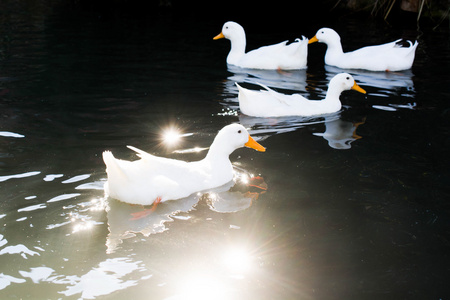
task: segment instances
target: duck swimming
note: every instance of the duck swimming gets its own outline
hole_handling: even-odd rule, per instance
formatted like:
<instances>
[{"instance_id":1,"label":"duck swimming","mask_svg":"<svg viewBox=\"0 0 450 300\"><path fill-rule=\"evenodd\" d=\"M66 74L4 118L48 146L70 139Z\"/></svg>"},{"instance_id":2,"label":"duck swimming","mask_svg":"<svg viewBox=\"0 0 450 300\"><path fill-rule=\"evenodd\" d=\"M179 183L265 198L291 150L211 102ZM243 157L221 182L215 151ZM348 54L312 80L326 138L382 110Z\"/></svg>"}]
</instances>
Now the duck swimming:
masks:
<instances>
[{"instance_id":1,"label":"duck swimming","mask_svg":"<svg viewBox=\"0 0 450 300\"><path fill-rule=\"evenodd\" d=\"M263 69L281 69L285 70L300 69L304 69L307 63L308 39L303 36L301 40L297 38L293 43L287 45L287 41L272 45L262 47L245 53L246 43L246 35L243 27L235 22L230 21L223 24L222 32L213 38L215 40L223 38L229 39L231 43L231 49L227 57L227 63L238 66L242 68Z\"/></svg>"},{"instance_id":2,"label":"duck swimming","mask_svg":"<svg viewBox=\"0 0 450 300\"><path fill-rule=\"evenodd\" d=\"M325 64L345 69L364 69L372 71L397 71L411 69L415 56L415 52L418 45L417 40L414 44L408 40L409 47L403 47L398 44L401 39L385 44L365 47L349 52L344 53L342 47L340 37L337 32L329 28L322 28L317 31L315 36L309 40L309 44L316 42L325 43L327 46L325 57Z\"/></svg>"},{"instance_id":3,"label":"duck swimming","mask_svg":"<svg viewBox=\"0 0 450 300\"><path fill-rule=\"evenodd\" d=\"M110 151L103 151L103 157L108 177L104 187L106 194L112 198L131 204L149 205L170 200L174 200L186 197L193 193L220 186L225 184L233 179L233 168L228 156L235 150L242 147L249 147L264 153L265 148L255 141L241 124L230 124L221 129L216 136L205 158L199 161L189 162L155 156L131 146L126 147L136 152L140 159L135 161L116 159Z\"/></svg>"},{"instance_id":4,"label":"duck swimming","mask_svg":"<svg viewBox=\"0 0 450 300\"><path fill-rule=\"evenodd\" d=\"M333 113L339 111L342 107L339 97L343 91L352 89L365 94L365 90L358 86L351 75L346 73L341 73L336 75L330 80L325 99L321 100L309 100L299 94L286 95L275 91L266 86L259 84L266 90L257 91L246 89L236 83L239 90L238 98L240 109L246 115L258 117L272 117L295 116L310 116Z\"/></svg>"}]
</instances>

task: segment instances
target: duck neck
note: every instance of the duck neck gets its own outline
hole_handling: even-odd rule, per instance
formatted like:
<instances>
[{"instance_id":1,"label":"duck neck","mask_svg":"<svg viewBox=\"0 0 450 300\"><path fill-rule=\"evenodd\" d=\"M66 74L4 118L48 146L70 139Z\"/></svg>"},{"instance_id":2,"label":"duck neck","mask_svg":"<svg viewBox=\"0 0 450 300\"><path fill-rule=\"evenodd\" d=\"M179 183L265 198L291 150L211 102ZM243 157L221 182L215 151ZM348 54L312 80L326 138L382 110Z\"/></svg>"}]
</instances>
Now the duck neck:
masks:
<instances>
[{"instance_id":1,"label":"duck neck","mask_svg":"<svg viewBox=\"0 0 450 300\"><path fill-rule=\"evenodd\" d=\"M205 160L209 160L213 163L217 161L218 162L222 162L224 161L230 163L229 159L229 155L230 155L232 151L230 151L227 149L213 142L205 158Z\"/></svg>"},{"instance_id":2,"label":"duck neck","mask_svg":"<svg viewBox=\"0 0 450 300\"><path fill-rule=\"evenodd\" d=\"M206 156L203 161L209 170L212 175L211 180L214 184L221 185L226 183L233 179L233 168L231 162L229 158L230 152L215 146L214 147L214 143L209 150Z\"/></svg>"},{"instance_id":3,"label":"duck neck","mask_svg":"<svg viewBox=\"0 0 450 300\"><path fill-rule=\"evenodd\" d=\"M231 49L227 57L227 63L230 64L236 65L240 59L245 53L246 43L246 39L245 32L243 31L238 33L232 37L229 38L231 43Z\"/></svg>"},{"instance_id":4,"label":"duck neck","mask_svg":"<svg viewBox=\"0 0 450 300\"><path fill-rule=\"evenodd\" d=\"M325 54L325 63L331 65L335 65L336 60L339 60L342 55L344 54L340 40L339 38L338 40L336 40L331 43L327 43L327 50Z\"/></svg>"},{"instance_id":5,"label":"duck neck","mask_svg":"<svg viewBox=\"0 0 450 300\"><path fill-rule=\"evenodd\" d=\"M341 88L331 84L331 82L330 82L325 99L322 101L325 101L331 104L332 103L336 105L338 104L340 108L341 104L340 100L339 98L343 90Z\"/></svg>"}]
</instances>

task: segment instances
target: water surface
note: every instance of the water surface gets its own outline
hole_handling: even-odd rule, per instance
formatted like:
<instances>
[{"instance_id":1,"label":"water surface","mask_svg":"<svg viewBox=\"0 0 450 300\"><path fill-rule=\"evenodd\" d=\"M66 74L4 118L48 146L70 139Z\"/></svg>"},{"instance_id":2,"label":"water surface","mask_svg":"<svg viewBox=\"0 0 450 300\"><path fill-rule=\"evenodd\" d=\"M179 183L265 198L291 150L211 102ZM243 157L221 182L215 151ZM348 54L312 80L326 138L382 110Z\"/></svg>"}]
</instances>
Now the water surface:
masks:
<instances>
[{"instance_id":1,"label":"water surface","mask_svg":"<svg viewBox=\"0 0 450 300\"><path fill-rule=\"evenodd\" d=\"M228 41L212 41L223 21L170 18L170 14L152 20L104 19L88 14L62 17L51 13L42 19L16 13L2 20L0 51L0 193L0 298L55 299L59 298L112 299L350 299L444 299L448 297L450 223L448 156L449 139L448 70L450 63L448 29L423 29L418 33L419 45L413 70L393 73L351 72L357 81L368 92L367 96L351 91L340 96L345 108L336 114L311 118L254 118L239 114L235 81L256 90L258 81L284 93L300 93L315 100L324 98L328 81L341 70L323 66L324 45L310 45L309 68L290 72L240 70L225 65ZM236 184L160 205L155 213L134 221L131 214L142 209L105 198L102 189L106 176L101 154L105 149L124 159L137 159L125 145L132 145L154 154L188 160L202 159L218 130L230 123L242 122L267 149L265 153L240 148L230 156L236 167ZM327 24L312 24L268 34L251 27L249 48L306 35L310 38L321 25L334 26L341 34L345 50L395 40L406 31L380 23L351 20ZM166 145L160 137L165 128L175 128L185 135L178 144ZM362 25L371 30L360 32Z\"/></svg>"}]
</instances>

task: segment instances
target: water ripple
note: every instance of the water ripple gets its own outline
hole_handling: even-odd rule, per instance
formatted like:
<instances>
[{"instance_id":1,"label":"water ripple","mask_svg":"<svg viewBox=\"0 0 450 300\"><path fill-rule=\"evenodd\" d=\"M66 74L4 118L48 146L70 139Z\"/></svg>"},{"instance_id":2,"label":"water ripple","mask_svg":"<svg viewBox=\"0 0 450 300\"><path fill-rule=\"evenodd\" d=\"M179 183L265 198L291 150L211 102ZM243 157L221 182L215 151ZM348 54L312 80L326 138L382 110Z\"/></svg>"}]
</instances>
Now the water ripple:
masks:
<instances>
[{"instance_id":1,"label":"water ripple","mask_svg":"<svg viewBox=\"0 0 450 300\"><path fill-rule=\"evenodd\" d=\"M0 131L0 136L9 137L20 138L24 138L25 136L21 134L5 131Z\"/></svg>"},{"instance_id":2,"label":"water ripple","mask_svg":"<svg viewBox=\"0 0 450 300\"><path fill-rule=\"evenodd\" d=\"M11 179L23 178L37 175L41 173L40 171L31 171L33 172L28 172L19 174L9 175L4 176L0 176L0 182L2 182Z\"/></svg>"}]
</instances>

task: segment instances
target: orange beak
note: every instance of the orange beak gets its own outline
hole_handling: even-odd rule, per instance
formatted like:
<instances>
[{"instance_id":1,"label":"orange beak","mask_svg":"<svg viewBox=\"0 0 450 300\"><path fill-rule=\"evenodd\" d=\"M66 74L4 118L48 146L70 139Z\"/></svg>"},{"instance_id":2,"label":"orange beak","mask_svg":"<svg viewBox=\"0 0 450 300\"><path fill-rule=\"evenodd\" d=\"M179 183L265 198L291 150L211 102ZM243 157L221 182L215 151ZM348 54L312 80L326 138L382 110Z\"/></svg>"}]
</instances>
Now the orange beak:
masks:
<instances>
[{"instance_id":1,"label":"orange beak","mask_svg":"<svg viewBox=\"0 0 450 300\"><path fill-rule=\"evenodd\" d=\"M357 82L355 82L351 89L355 90L361 93L366 94L366 91L360 87L360 86L355 83Z\"/></svg>"},{"instance_id":2,"label":"orange beak","mask_svg":"<svg viewBox=\"0 0 450 300\"><path fill-rule=\"evenodd\" d=\"M214 37L213 40L217 40L222 38L226 38L225 37L222 32L221 33Z\"/></svg>"},{"instance_id":3,"label":"orange beak","mask_svg":"<svg viewBox=\"0 0 450 300\"><path fill-rule=\"evenodd\" d=\"M254 140L249 134L249 138L248 141L245 145L245 146L256 150L261 152L265 152L265 148Z\"/></svg>"},{"instance_id":4,"label":"orange beak","mask_svg":"<svg viewBox=\"0 0 450 300\"><path fill-rule=\"evenodd\" d=\"M315 43L313 42L318 42L318 40L316 36L312 37L310 40L309 38L308 44Z\"/></svg>"}]
</instances>

